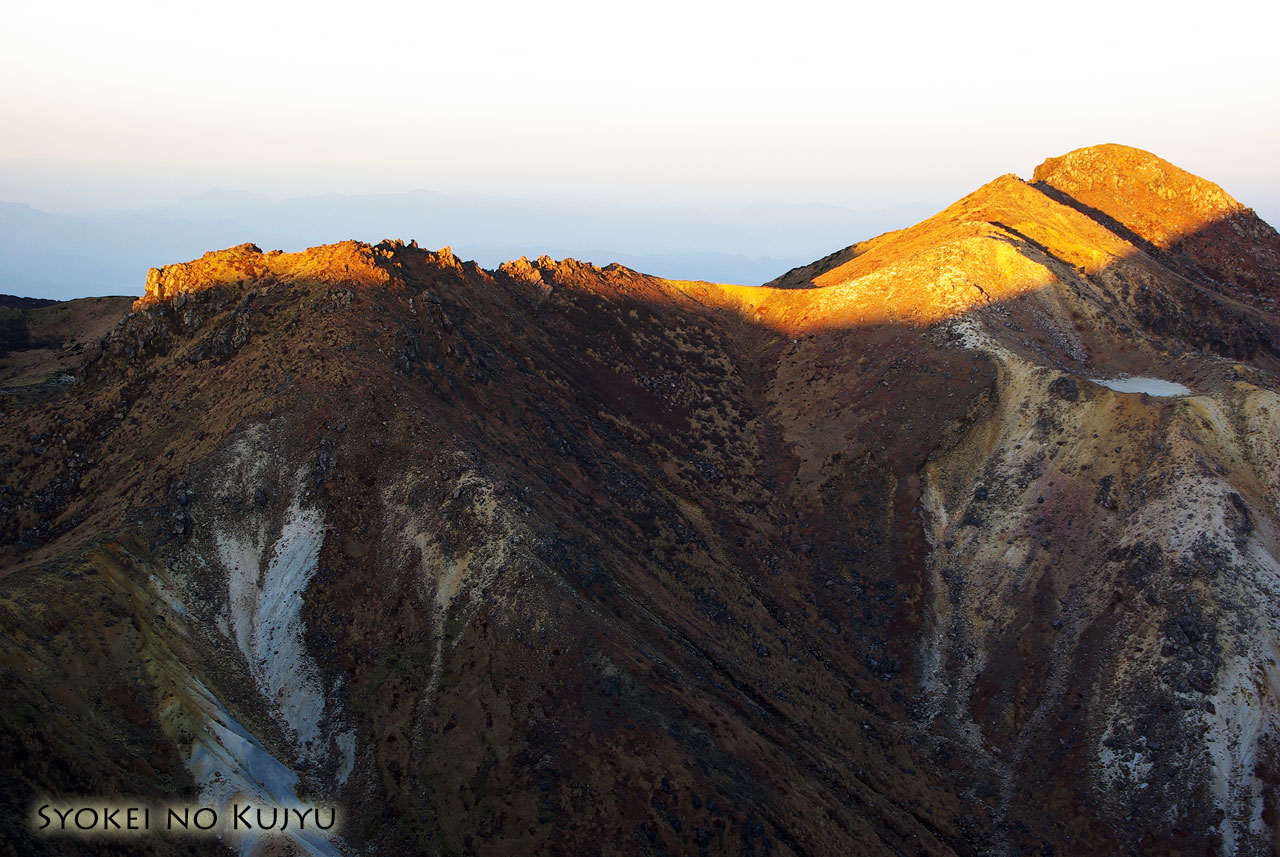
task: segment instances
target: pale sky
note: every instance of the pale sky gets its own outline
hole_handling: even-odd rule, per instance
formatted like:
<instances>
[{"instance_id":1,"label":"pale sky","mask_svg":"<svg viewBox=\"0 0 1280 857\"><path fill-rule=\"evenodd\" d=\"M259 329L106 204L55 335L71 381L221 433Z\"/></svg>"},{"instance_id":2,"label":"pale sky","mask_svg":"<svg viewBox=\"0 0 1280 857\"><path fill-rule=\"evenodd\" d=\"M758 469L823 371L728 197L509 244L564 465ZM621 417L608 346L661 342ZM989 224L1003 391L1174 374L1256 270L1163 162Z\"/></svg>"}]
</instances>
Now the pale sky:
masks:
<instances>
[{"instance_id":1,"label":"pale sky","mask_svg":"<svg viewBox=\"0 0 1280 857\"><path fill-rule=\"evenodd\" d=\"M1105 2L913 4L697 2L363 2L44 2L8 5L0 54L0 200L53 208L117 207L210 189L254 189L276 195L413 189L680 203L771 200L875 207L925 199L943 205L1006 171L1027 177L1041 159L1096 142L1120 142L1145 148L1218 183L1275 223L1280 209L1280 77L1273 47L1280 18L1271 2L1186 4Z\"/></svg>"}]
</instances>

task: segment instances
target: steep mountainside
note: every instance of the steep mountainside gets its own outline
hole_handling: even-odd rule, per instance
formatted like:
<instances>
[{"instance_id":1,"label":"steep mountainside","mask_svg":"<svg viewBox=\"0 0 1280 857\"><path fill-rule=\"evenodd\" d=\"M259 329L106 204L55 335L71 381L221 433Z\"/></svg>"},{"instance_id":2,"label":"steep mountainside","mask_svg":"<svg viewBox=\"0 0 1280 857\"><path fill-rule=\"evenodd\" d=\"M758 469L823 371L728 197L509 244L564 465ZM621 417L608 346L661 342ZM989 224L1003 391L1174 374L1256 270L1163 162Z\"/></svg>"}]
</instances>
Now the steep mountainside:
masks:
<instances>
[{"instance_id":1,"label":"steep mountainside","mask_svg":"<svg viewBox=\"0 0 1280 857\"><path fill-rule=\"evenodd\" d=\"M29 399L60 391L60 383L68 380L62 377L82 361L84 347L106 335L133 302L128 297L106 297L59 301L0 295L0 388L8 397L17 394Z\"/></svg>"},{"instance_id":2,"label":"steep mountainside","mask_svg":"<svg viewBox=\"0 0 1280 857\"><path fill-rule=\"evenodd\" d=\"M759 288L655 279L620 267L521 259L493 271L399 242L338 244L289 255L245 245L153 271L132 311L90 349L65 394L42 400L5 398L0 446L0 725L2 853L184 853L217 840L46 839L29 830L32 801L51 795L335 800L345 811L340 837L291 841L308 854L1272 854L1280 821L1280 323L1277 233L1213 185L1138 150L1102 145L1045 162L1030 183L1005 175L921 224L853 246ZM279 847L245 840L241 854Z\"/></svg>"}]
</instances>

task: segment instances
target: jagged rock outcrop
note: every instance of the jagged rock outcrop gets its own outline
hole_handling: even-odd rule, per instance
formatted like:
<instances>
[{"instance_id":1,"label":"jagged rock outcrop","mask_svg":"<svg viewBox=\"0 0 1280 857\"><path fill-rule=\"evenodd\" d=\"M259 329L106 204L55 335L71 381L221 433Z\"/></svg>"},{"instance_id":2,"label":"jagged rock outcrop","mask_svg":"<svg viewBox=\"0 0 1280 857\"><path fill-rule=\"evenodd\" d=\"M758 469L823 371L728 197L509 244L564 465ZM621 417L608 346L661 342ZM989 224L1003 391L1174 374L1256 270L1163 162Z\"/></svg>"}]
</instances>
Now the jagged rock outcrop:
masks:
<instances>
[{"instance_id":1,"label":"jagged rock outcrop","mask_svg":"<svg viewBox=\"0 0 1280 857\"><path fill-rule=\"evenodd\" d=\"M353 241L313 248L297 253L284 253L278 250L264 253L255 245L248 243L224 250L207 252L198 260L149 269L147 276L144 295L135 302L135 310L154 304L177 300L201 291L222 286L252 286L264 280L338 282L362 286L386 284L389 275L375 263L376 256L393 253L391 241L374 247ZM446 247L442 254L453 259Z\"/></svg>"},{"instance_id":2,"label":"jagged rock outcrop","mask_svg":"<svg viewBox=\"0 0 1280 857\"><path fill-rule=\"evenodd\" d=\"M4 839L25 850L54 849L24 826L31 796L45 792L226 795L266 788L340 801L350 819L336 840L289 847L347 854L964 854L1271 853L1277 832L1280 503L1280 321L1266 303L1280 286L1264 264L1275 233L1259 221L1201 243L1197 233L1252 216L1219 190L1135 150L1102 146L1046 162L1030 183L1002 176L925 222L847 248L761 288L662 280L617 266L523 258L493 271L396 241L264 254L249 244L158 272L133 311L84 359L76 385L51 402L6 410L0 539L4 770L22 772L0 785ZM1163 207L1144 221L1144 182ZM156 853L181 853L185 843L154 840Z\"/></svg>"}]
</instances>

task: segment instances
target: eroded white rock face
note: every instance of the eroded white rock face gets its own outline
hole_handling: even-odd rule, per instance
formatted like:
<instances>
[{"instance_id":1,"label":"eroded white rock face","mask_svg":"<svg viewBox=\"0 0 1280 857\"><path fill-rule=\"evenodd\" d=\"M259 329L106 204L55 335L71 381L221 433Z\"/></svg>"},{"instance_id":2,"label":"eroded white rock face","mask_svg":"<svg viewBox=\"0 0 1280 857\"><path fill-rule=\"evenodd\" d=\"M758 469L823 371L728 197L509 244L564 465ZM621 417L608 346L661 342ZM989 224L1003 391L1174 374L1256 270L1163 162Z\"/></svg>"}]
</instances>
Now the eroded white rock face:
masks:
<instances>
[{"instance_id":1,"label":"eroded white rock face","mask_svg":"<svg viewBox=\"0 0 1280 857\"><path fill-rule=\"evenodd\" d=\"M197 675L173 652L166 659L175 739L190 746L187 765L206 804L226 807L233 802L279 807L310 806L298 798L302 770L318 805L334 806L330 794L346 782L354 769L357 741L336 701L329 701L318 664L307 648L304 599L318 568L327 528L322 513L309 505L300 470L282 454L269 425L246 429L216 464L217 478L208 486L204 525L181 567L200 575L216 590L225 585L225 601L214 595L212 623L190 631L220 637L226 647L239 652L260 695L263 712L276 722L289 745L279 747L264 735L234 717L212 689L224 685L216 676ZM180 577L165 581L154 575L150 583L157 603L172 611L175 623L190 623L192 614L179 596L199 597ZM318 857L339 857L342 839L320 829L285 829L296 851ZM229 843L244 857L284 852L280 834L230 835Z\"/></svg>"},{"instance_id":2,"label":"eroded white rock face","mask_svg":"<svg viewBox=\"0 0 1280 857\"><path fill-rule=\"evenodd\" d=\"M225 599L214 594L210 621L201 630L240 654L261 700L261 712L275 721L288 744L281 746L264 733L251 731L245 710L237 710L241 723L209 689L223 684L181 669L185 688L177 693L187 717L190 746L188 765L205 801L220 805L237 798L280 807L302 804L297 795L303 774L319 805L332 805L332 794L347 781L355 766L357 740L307 645L304 600L317 571L328 527L321 512L310 504L304 485L305 470L285 453L272 425L258 425L245 430L214 463L215 477L206 484L202 526L181 566L204 579L204 591L225 592ZM340 854L340 839L330 839L324 831L295 831L295 843L307 854L327 856ZM232 843L244 855L274 852L279 839L252 836ZM161 598L177 615L189 616L176 598ZM168 591L157 581L153 583L162 596Z\"/></svg>"},{"instance_id":3,"label":"eroded white rock face","mask_svg":"<svg viewBox=\"0 0 1280 857\"><path fill-rule=\"evenodd\" d=\"M198 725L198 733L193 738L187 765L198 785L203 803L224 808L237 804L253 803L259 806L300 807L304 804L296 794L298 775L272 755L253 734L237 721L199 680L187 673L186 701ZM258 831L234 834L232 843L241 857L271 852L278 838L285 836L304 853L316 857L339 857L340 853L325 831L317 829L299 829L296 825L279 832L264 833Z\"/></svg>"},{"instance_id":4,"label":"eroded white rock face","mask_svg":"<svg viewBox=\"0 0 1280 857\"><path fill-rule=\"evenodd\" d=\"M400 548L399 562L413 569L425 602L433 605L435 626L443 631L452 619L462 628L471 621L483 601L516 609L497 582L518 556L525 554L529 534L518 513L498 499L494 483L459 459L462 469L451 489L444 507L427 516L407 500L425 477L412 471L387 489L382 500L386 516L385 530L388 541ZM442 632L440 645L436 645L420 711L429 712L439 687L447 648L457 644L457 637L450 641ZM448 551L442 546L440 537L442 518L463 522L470 533L483 533L486 537ZM528 600L517 609L535 614L539 607Z\"/></svg>"},{"instance_id":5,"label":"eroded white rock face","mask_svg":"<svg viewBox=\"0 0 1280 857\"><path fill-rule=\"evenodd\" d=\"M1126 807L1145 800L1147 811L1176 824L1201 788L1220 810L1221 855L1270 853L1275 826L1264 811L1269 788L1258 772L1273 768L1280 741L1280 538L1274 522L1280 503L1280 397L1244 381L1203 391L1151 376L1092 379L1112 391L1058 401L1045 384L1059 372L1004 349L980 319L960 318L948 326L957 345L989 353L1000 366L999 399L993 416L952 459L925 470L922 501L935 592L933 632L921 641L927 716L946 720L971 742L971 752L1003 776L997 811L1013 789L1023 787L1011 763L1043 749L1041 742L1065 704L1069 677L1090 668L1095 679L1086 705L1092 788ZM1045 676L1020 734L991 753L992 741L971 717L975 681L1005 629L1026 627L1019 594L1043 582L1055 633L1045 636ZM1081 657L1084 630L1119 616L1094 668ZM1142 467L1124 466L1118 442L1143 451ZM1151 555L1128 577L1126 556ZM1171 397L1169 402L1144 404L1131 394ZM1053 537L1034 528L1038 521L1054 524ZM981 499L971 494L974 483L984 486Z\"/></svg>"},{"instance_id":6,"label":"eroded white rock face","mask_svg":"<svg viewBox=\"0 0 1280 857\"><path fill-rule=\"evenodd\" d=\"M216 535L219 555L227 572L230 625L237 646L244 655L258 684L290 729L299 747L321 746L320 722L325 703L315 665L306 650L301 612L303 593L315 572L325 531L319 512L303 509L296 499L285 514L280 535L269 548L223 531Z\"/></svg>"},{"instance_id":7,"label":"eroded white rock face","mask_svg":"<svg viewBox=\"0 0 1280 857\"><path fill-rule=\"evenodd\" d=\"M346 730L334 728L340 717L326 718L326 700L317 665L307 649L302 611L304 594L317 569L326 529L319 511L306 508L296 495L276 528L263 519L254 526L220 529L215 534L218 558L226 574L228 626L236 646L245 657L253 677L280 722L286 727L300 757L324 765L337 758L338 784L344 783L354 764L354 737Z\"/></svg>"},{"instance_id":8,"label":"eroded white rock face","mask_svg":"<svg viewBox=\"0 0 1280 857\"><path fill-rule=\"evenodd\" d=\"M1280 742L1280 621L1273 606L1280 600L1280 562L1256 539L1251 539L1243 556L1236 555L1235 572L1225 588L1233 606L1231 619L1250 631L1231 640L1226 664L1219 673L1210 708L1197 712L1204 734L1210 769L1210 782L1217 804L1224 812L1220 827L1223 839L1223 854L1235 854L1240 846L1272 838L1263 817L1266 783L1259 777L1258 766L1262 756Z\"/></svg>"},{"instance_id":9,"label":"eroded white rock face","mask_svg":"<svg viewBox=\"0 0 1280 857\"><path fill-rule=\"evenodd\" d=\"M173 591L173 583L152 572L130 595L136 603L149 605L150 612L163 619L156 624L160 632L148 638L144 661L161 702L157 712L159 725L173 743L187 748L186 765L200 794L199 804L219 809L219 835L242 857L284 853L306 854L312 857L339 857L342 853L334 816L327 816L328 830L321 829L311 817L304 829L296 823L274 832L235 830L231 821L234 806L296 808L299 813L315 809L298 796L299 776L228 710L210 687L218 676L199 676L189 662L190 638L204 631ZM117 584L132 589L133 585L127 576L117 576ZM345 750L353 754L354 742ZM256 826L255 815L248 822Z\"/></svg>"}]
</instances>

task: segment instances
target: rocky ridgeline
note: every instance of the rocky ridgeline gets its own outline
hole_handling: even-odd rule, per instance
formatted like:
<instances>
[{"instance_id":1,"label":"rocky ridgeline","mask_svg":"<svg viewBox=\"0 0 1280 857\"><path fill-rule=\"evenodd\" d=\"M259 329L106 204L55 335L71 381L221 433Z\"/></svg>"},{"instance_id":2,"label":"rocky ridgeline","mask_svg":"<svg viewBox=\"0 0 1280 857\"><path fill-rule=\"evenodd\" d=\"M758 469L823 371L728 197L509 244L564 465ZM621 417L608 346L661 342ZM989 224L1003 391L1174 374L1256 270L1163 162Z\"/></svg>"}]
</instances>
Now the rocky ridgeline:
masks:
<instances>
[{"instance_id":1,"label":"rocky ridgeline","mask_svg":"<svg viewBox=\"0 0 1280 857\"><path fill-rule=\"evenodd\" d=\"M474 262L462 262L447 246L436 252L419 248L415 242L387 240L374 245L352 241L310 248L293 254L277 250L265 252L250 242L220 251L209 251L197 260L149 269L144 294L134 303L135 310L216 288L234 286L248 289L280 282L315 282L362 286L386 286L400 277L399 285L406 285L402 275L425 269L480 272ZM502 264L497 271L518 282L543 282L601 275L601 267L567 258L558 262L544 255L533 261L523 258ZM603 269L610 272L627 270L616 264Z\"/></svg>"},{"instance_id":2,"label":"rocky ridgeline","mask_svg":"<svg viewBox=\"0 0 1280 857\"><path fill-rule=\"evenodd\" d=\"M285 281L305 279L346 282L361 285L385 284L390 276L376 263L373 249L368 245L351 241L291 253L275 250L265 253L256 246L248 243L224 250L207 252L198 260L149 269L144 294L135 304L135 310L220 286L253 286L268 278Z\"/></svg>"}]
</instances>

